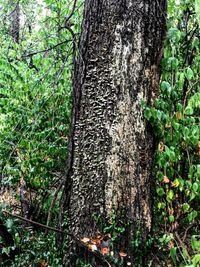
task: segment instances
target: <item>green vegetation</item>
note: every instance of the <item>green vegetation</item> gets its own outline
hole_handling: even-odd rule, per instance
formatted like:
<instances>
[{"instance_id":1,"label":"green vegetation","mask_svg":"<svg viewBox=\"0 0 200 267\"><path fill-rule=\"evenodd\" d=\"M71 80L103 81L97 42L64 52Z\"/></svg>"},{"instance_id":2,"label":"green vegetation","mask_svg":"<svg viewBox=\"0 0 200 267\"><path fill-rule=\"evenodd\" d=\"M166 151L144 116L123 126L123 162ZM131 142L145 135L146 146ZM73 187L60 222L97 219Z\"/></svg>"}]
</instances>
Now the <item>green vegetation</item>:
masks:
<instances>
[{"instance_id":1,"label":"green vegetation","mask_svg":"<svg viewBox=\"0 0 200 267\"><path fill-rule=\"evenodd\" d=\"M1 24L0 38L1 42L0 53L0 171L1 186L0 191L0 217L13 239L14 245L2 237L0 228L0 266L48 266L57 267L62 266L62 258L67 244L57 245L57 233L22 221L4 212L4 210L51 227L58 227L62 186L66 169L67 146L71 106L72 74L74 61L76 57L78 36L80 31L82 8L82 1L78 1L74 11L73 1L62 0L58 1L46 0L41 3L30 0L20 1L20 11L22 15L22 24L20 28L20 40L17 44L10 35L11 16L17 2L8 4L1 0L0 5ZM154 129L156 146L155 161L153 176L155 181L154 204L154 227L152 235L145 246L149 253L149 266L172 266L195 267L200 264L200 107L200 1L170 0L168 6L168 31L162 63L162 79L160 87L160 95L152 107L144 107L144 114ZM110 234L112 241L123 236L125 229L124 224L116 221L113 213L111 224L102 227L103 234ZM141 261L142 253L140 243L140 230L133 242L133 253L137 254L139 267ZM92 266L86 265L77 259L77 266ZM70 16L70 22L65 23L68 16ZM98 216L93 219L102 222Z\"/></svg>"},{"instance_id":2,"label":"green vegetation","mask_svg":"<svg viewBox=\"0 0 200 267\"><path fill-rule=\"evenodd\" d=\"M73 69L74 48L77 42L81 19L81 4L79 0L72 19L74 25L71 28L73 32L68 30L65 26L66 17L70 16L73 9L73 3L66 0L56 1L38 1L20 1L20 40L17 44L10 34L12 19L11 15L15 9L17 1L9 2L1 1L1 27L0 38L1 42L0 55L0 165L2 198L0 202L3 208L22 215L29 219L53 226L57 226L61 191L57 191L62 185L66 169L67 144L71 105L71 93L72 81L71 76ZM38 228L23 228L19 220L3 216L6 226L10 221L8 230L12 232L15 242L15 246L20 246L22 252L17 256L13 266L25 266L43 259L52 266L59 266L61 260L59 256L61 249L57 254L56 233L51 232L43 234L44 229ZM26 207L28 214L25 215L24 207ZM8 253L5 247L2 252ZM7 190L9 190L9 195L7 198Z\"/></svg>"},{"instance_id":3,"label":"green vegetation","mask_svg":"<svg viewBox=\"0 0 200 267\"><path fill-rule=\"evenodd\" d=\"M164 266L170 263L173 266L196 266L200 259L200 251L198 246L192 246L192 240L196 240L195 235L199 239L200 201L200 133L200 54L199 23L198 19L199 13L195 13L199 7L197 0L196 4L192 1L179 1L181 4L175 4L175 1L170 1L168 8L168 31L162 64L162 79L160 89L160 95L153 107L145 109L145 115L153 127L156 139L157 147L155 161L154 176L156 180L156 187L154 208L156 217L154 233L158 241L156 245L160 251L157 256L162 261Z\"/></svg>"}]
</instances>

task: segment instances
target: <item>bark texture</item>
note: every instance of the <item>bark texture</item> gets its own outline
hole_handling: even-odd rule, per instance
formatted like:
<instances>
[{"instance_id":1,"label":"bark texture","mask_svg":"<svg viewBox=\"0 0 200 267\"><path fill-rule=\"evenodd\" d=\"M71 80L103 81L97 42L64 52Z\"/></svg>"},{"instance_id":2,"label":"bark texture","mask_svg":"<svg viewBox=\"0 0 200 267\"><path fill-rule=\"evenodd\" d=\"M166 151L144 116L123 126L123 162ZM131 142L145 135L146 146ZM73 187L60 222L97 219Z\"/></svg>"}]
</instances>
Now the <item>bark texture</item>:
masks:
<instances>
[{"instance_id":1,"label":"bark texture","mask_svg":"<svg viewBox=\"0 0 200 267\"><path fill-rule=\"evenodd\" d=\"M113 211L118 218L123 216L124 222L128 224L123 240L119 242L119 247L130 255L130 261L134 264L134 256L131 251L131 245L136 227L136 223L140 223L144 241L151 228L151 170L153 151L153 140L151 131L143 116L141 105L142 100L149 103L156 97L160 75L160 60L162 55L166 24L166 0L85 0L84 17L79 47L79 57L76 65L74 81L72 125L69 149L68 170L65 192L64 210L68 211L70 232L79 238L95 236L100 230L99 225L94 221L93 214L97 215L103 219L108 221ZM80 256L77 244L71 242L69 255L65 258L65 266L75 266L74 260Z\"/></svg>"},{"instance_id":2,"label":"bark texture","mask_svg":"<svg viewBox=\"0 0 200 267\"><path fill-rule=\"evenodd\" d=\"M11 13L11 26L10 33L12 37L16 43L19 43L20 27L20 6L19 2L21 1L17 1L16 5L15 6L15 7ZM11 0L11 4L13 5L13 3Z\"/></svg>"}]
</instances>

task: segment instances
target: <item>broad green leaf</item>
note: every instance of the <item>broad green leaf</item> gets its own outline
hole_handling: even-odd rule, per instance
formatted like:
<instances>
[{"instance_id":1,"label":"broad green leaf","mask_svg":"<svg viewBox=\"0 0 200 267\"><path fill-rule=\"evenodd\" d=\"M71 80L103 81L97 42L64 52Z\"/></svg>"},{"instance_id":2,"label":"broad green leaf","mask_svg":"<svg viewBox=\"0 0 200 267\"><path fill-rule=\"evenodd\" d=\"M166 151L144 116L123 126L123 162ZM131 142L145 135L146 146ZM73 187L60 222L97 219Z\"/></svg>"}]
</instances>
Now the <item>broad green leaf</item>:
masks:
<instances>
[{"instance_id":1,"label":"broad green leaf","mask_svg":"<svg viewBox=\"0 0 200 267\"><path fill-rule=\"evenodd\" d=\"M193 71L189 66L186 70L186 73L185 74L187 79L190 80L194 77L194 75Z\"/></svg>"},{"instance_id":2,"label":"broad green leaf","mask_svg":"<svg viewBox=\"0 0 200 267\"><path fill-rule=\"evenodd\" d=\"M193 235L191 239L191 243L193 250L200 250L200 241L198 241L194 235Z\"/></svg>"},{"instance_id":3,"label":"broad green leaf","mask_svg":"<svg viewBox=\"0 0 200 267\"><path fill-rule=\"evenodd\" d=\"M159 196L163 196L165 193L163 188L160 187L156 189L157 193Z\"/></svg>"},{"instance_id":4,"label":"broad green leaf","mask_svg":"<svg viewBox=\"0 0 200 267\"><path fill-rule=\"evenodd\" d=\"M184 203L182 206L184 211L188 211L190 209L190 205L188 203Z\"/></svg>"},{"instance_id":5,"label":"broad green leaf","mask_svg":"<svg viewBox=\"0 0 200 267\"><path fill-rule=\"evenodd\" d=\"M174 197L174 193L173 190L170 189L168 193L167 194L167 201L170 202L172 201Z\"/></svg>"},{"instance_id":6,"label":"broad green leaf","mask_svg":"<svg viewBox=\"0 0 200 267\"><path fill-rule=\"evenodd\" d=\"M176 220L175 219L173 215L170 215L169 218L169 222L172 223Z\"/></svg>"},{"instance_id":7,"label":"broad green leaf","mask_svg":"<svg viewBox=\"0 0 200 267\"><path fill-rule=\"evenodd\" d=\"M194 111L192 107L188 106L187 106L185 110L185 114L188 115L193 115Z\"/></svg>"},{"instance_id":8,"label":"broad green leaf","mask_svg":"<svg viewBox=\"0 0 200 267\"><path fill-rule=\"evenodd\" d=\"M171 84L170 86L169 82L163 81L161 84L161 89L163 92L170 93L171 91Z\"/></svg>"},{"instance_id":9,"label":"broad green leaf","mask_svg":"<svg viewBox=\"0 0 200 267\"><path fill-rule=\"evenodd\" d=\"M6 222L6 227L9 229L11 229L13 225L13 220L9 219L7 219Z\"/></svg>"},{"instance_id":10,"label":"broad green leaf","mask_svg":"<svg viewBox=\"0 0 200 267\"><path fill-rule=\"evenodd\" d=\"M194 182L196 183L193 183L192 188L194 192L197 192L198 191L198 187L199 187L198 183Z\"/></svg>"},{"instance_id":11,"label":"broad green leaf","mask_svg":"<svg viewBox=\"0 0 200 267\"><path fill-rule=\"evenodd\" d=\"M200 28L200 0L195 0L195 10L199 25Z\"/></svg>"},{"instance_id":12,"label":"broad green leaf","mask_svg":"<svg viewBox=\"0 0 200 267\"><path fill-rule=\"evenodd\" d=\"M176 258L177 252L176 253L177 248L176 247L172 247L170 250L170 255L172 259L173 263L175 267L177 266L177 262Z\"/></svg>"},{"instance_id":13,"label":"broad green leaf","mask_svg":"<svg viewBox=\"0 0 200 267\"><path fill-rule=\"evenodd\" d=\"M188 216L189 221L191 222L196 218L198 214L197 211L193 211L189 213Z\"/></svg>"},{"instance_id":14,"label":"broad green leaf","mask_svg":"<svg viewBox=\"0 0 200 267\"><path fill-rule=\"evenodd\" d=\"M199 266L197 265L200 261L200 254L198 254L194 256L192 260L194 267L195 267Z\"/></svg>"}]
</instances>

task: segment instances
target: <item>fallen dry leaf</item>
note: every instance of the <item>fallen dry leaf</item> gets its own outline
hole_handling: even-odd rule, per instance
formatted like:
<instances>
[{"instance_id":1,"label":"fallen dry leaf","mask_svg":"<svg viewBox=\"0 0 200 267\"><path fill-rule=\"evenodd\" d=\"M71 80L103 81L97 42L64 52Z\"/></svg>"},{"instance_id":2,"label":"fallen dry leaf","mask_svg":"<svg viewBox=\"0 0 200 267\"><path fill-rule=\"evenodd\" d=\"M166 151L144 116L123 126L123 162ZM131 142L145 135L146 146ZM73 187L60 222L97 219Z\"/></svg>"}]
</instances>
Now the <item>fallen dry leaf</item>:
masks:
<instances>
[{"instance_id":1,"label":"fallen dry leaf","mask_svg":"<svg viewBox=\"0 0 200 267\"><path fill-rule=\"evenodd\" d=\"M164 148L164 146L163 142L160 142L158 146L158 150L161 152L163 152Z\"/></svg>"},{"instance_id":2,"label":"fallen dry leaf","mask_svg":"<svg viewBox=\"0 0 200 267\"><path fill-rule=\"evenodd\" d=\"M99 245L103 239L105 237L98 235L100 236L98 236L90 241L92 242L90 243L97 245Z\"/></svg>"},{"instance_id":3,"label":"fallen dry leaf","mask_svg":"<svg viewBox=\"0 0 200 267\"><path fill-rule=\"evenodd\" d=\"M126 257L127 255L127 253L121 252L119 252L120 257Z\"/></svg>"},{"instance_id":4,"label":"fallen dry leaf","mask_svg":"<svg viewBox=\"0 0 200 267\"><path fill-rule=\"evenodd\" d=\"M101 250L101 254L104 255L108 254L110 250L109 248L102 248Z\"/></svg>"},{"instance_id":5,"label":"fallen dry leaf","mask_svg":"<svg viewBox=\"0 0 200 267\"><path fill-rule=\"evenodd\" d=\"M38 267L47 267L48 265L46 261L44 260L40 260L38 263Z\"/></svg>"},{"instance_id":6,"label":"fallen dry leaf","mask_svg":"<svg viewBox=\"0 0 200 267\"><path fill-rule=\"evenodd\" d=\"M168 177L166 176L163 177L163 182L166 183L170 183L170 181Z\"/></svg>"},{"instance_id":7,"label":"fallen dry leaf","mask_svg":"<svg viewBox=\"0 0 200 267\"><path fill-rule=\"evenodd\" d=\"M92 244L89 244L88 247L91 251L97 251L98 250L96 245Z\"/></svg>"},{"instance_id":8,"label":"fallen dry leaf","mask_svg":"<svg viewBox=\"0 0 200 267\"><path fill-rule=\"evenodd\" d=\"M84 243L87 243L91 240L89 238L85 237L80 240Z\"/></svg>"},{"instance_id":9,"label":"fallen dry leaf","mask_svg":"<svg viewBox=\"0 0 200 267\"><path fill-rule=\"evenodd\" d=\"M171 128L171 123L167 123L165 126L165 128Z\"/></svg>"}]
</instances>

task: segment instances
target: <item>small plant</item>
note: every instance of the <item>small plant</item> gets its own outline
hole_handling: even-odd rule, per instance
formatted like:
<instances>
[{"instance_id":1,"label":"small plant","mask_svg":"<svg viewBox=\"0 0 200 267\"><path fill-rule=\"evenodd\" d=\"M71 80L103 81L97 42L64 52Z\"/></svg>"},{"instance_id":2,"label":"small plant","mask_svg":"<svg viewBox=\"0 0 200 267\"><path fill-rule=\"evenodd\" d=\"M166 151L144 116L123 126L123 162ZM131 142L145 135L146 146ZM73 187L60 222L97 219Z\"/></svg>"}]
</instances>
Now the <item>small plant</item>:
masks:
<instances>
[{"instance_id":1,"label":"small plant","mask_svg":"<svg viewBox=\"0 0 200 267\"><path fill-rule=\"evenodd\" d=\"M194 252L190 244L191 236L198 233L198 227L195 227L200 218L200 210L199 206L200 194L200 167L199 163L200 153L200 129L199 125L200 97L199 69L200 63L199 50L200 52L199 29L199 22L196 15L197 10L193 1L183 1L181 4L174 1L169 1L168 8L168 31L162 64L162 79L160 87L160 96L155 101L154 105L150 107L146 107L144 112L145 116L152 126L157 146L155 157L154 177L156 181L154 212L156 218L154 226L154 235L157 236L161 243L157 244L162 253L163 260L166 265L169 260L175 266L184 266L198 261L198 254L194 256ZM163 236L159 239L161 231ZM189 228L191 232L186 231Z\"/></svg>"}]
</instances>

